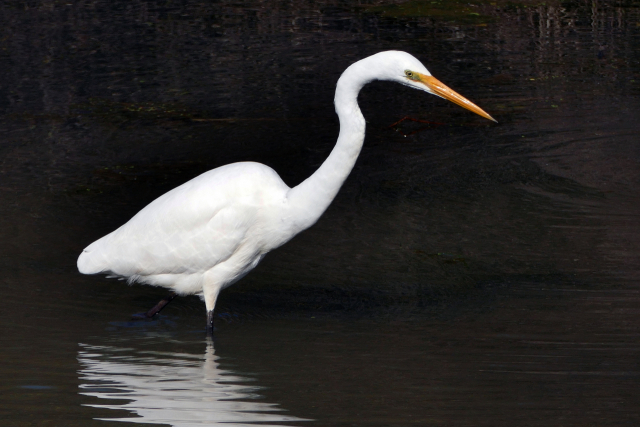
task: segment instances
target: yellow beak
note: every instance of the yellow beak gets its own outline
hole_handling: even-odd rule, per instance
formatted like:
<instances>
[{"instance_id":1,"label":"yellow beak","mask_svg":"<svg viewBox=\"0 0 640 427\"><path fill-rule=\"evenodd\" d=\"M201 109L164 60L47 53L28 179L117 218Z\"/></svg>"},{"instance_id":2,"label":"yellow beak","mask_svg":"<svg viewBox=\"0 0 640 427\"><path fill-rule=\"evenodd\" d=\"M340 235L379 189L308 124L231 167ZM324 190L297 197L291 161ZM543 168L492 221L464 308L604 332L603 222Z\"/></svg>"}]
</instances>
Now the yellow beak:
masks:
<instances>
[{"instance_id":1,"label":"yellow beak","mask_svg":"<svg viewBox=\"0 0 640 427\"><path fill-rule=\"evenodd\" d=\"M497 121L479 107L467 99L451 89L432 76L417 73L419 81L426 85L433 93L481 116L497 123Z\"/></svg>"}]
</instances>

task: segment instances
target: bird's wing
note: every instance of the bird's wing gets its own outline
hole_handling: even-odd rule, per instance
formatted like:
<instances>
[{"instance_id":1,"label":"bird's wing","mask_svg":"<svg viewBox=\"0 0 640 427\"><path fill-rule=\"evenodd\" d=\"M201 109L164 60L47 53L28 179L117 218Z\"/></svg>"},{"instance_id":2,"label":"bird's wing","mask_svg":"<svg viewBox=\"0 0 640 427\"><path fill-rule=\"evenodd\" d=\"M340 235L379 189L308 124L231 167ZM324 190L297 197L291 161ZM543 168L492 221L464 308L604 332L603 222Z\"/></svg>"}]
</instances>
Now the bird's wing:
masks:
<instances>
[{"instance_id":1,"label":"bird's wing","mask_svg":"<svg viewBox=\"0 0 640 427\"><path fill-rule=\"evenodd\" d=\"M147 206L123 226L89 246L82 255L86 273L107 272L126 277L137 275L142 276L161 274L174 274L203 272L226 260L239 248L256 219L259 206L252 202L252 197L238 197L240 183L226 181L224 185L216 184L221 181L210 176L201 176L165 194Z\"/></svg>"},{"instance_id":2,"label":"bird's wing","mask_svg":"<svg viewBox=\"0 0 640 427\"><path fill-rule=\"evenodd\" d=\"M117 274L126 276L137 275L178 274L203 272L226 260L238 250L251 226L251 222L237 219L247 215L247 211L230 205L219 209L211 209L206 216L201 212L185 215L184 208L164 210L162 219L158 221L162 226L149 230L144 224L148 218L128 223L114 234L112 241L114 248L122 248L112 254L112 264L109 269ZM181 221L189 216L190 221Z\"/></svg>"}]
</instances>

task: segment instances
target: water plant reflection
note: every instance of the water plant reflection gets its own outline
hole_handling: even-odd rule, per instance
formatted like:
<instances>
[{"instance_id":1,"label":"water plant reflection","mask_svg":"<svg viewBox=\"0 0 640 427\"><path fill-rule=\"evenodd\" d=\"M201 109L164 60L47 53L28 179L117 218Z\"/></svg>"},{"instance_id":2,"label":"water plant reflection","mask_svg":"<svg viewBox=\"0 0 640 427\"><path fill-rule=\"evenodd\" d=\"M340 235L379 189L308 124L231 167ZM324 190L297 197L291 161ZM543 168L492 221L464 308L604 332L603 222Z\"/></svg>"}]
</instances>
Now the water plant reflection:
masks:
<instances>
[{"instance_id":1,"label":"water plant reflection","mask_svg":"<svg viewBox=\"0 0 640 427\"><path fill-rule=\"evenodd\" d=\"M132 348L80 344L78 359L83 368L79 372L81 395L111 400L115 403L87 403L83 406L129 411L137 416L118 418L97 418L107 421L166 424L183 427L195 425L251 425L272 426L284 422L289 426L294 422L307 420L283 414L283 410L276 405L262 401L258 392L260 388L248 379L219 368L213 345L209 339L204 355L136 350Z\"/></svg>"}]
</instances>

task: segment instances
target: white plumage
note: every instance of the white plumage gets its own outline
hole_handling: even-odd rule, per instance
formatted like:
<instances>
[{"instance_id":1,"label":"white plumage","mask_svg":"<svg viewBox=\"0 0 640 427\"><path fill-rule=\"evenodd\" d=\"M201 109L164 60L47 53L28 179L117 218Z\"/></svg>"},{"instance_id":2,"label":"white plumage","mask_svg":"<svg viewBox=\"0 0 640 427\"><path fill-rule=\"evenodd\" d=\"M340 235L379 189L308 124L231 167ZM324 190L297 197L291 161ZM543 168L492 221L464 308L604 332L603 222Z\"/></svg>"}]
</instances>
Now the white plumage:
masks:
<instances>
[{"instance_id":1,"label":"white plumage","mask_svg":"<svg viewBox=\"0 0 640 427\"><path fill-rule=\"evenodd\" d=\"M404 52L390 51L380 53L354 63L342 75L337 83L335 105L340 121L340 133L335 147L327 159L313 175L296 187L290 189L272 169L259 163L247 162L226 165L207 172L172 190L152 202L121 227L88 246L78 258L78 270L84 274L104 273L143 283L169 288L179 294L201 294L204 298L209 317L208 330L212 330L212 313L220 290L233 284L256 266L266 253L284 244L297 234L315 223L332 201L353 167L362 147L365 131L365 122L356 101L361 87L373 80L390 80L446 98L493 121L488 114L435 79L417 59Z\"/></svg>"}]
</instances>

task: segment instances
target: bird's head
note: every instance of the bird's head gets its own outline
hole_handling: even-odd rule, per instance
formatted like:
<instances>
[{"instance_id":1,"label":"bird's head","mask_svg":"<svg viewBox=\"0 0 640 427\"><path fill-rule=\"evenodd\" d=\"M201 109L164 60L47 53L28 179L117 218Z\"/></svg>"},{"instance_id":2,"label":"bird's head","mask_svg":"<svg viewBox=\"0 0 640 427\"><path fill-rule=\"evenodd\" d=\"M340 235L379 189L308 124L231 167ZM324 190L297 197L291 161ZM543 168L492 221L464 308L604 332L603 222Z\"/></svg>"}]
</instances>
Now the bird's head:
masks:
<instances>
[{"instance_id":1,"label":"bird's head","mask_svg":"<svg viewBox=\"0 0 640 427\"><path fill-rule=\"evenodd\" d=\"M378 79L394 81L413 88L418 89L448 100L485 118L497 122L491 116L479 107L432 76L425 66L421 62L411 55L405 52L397 51L386 51L370 57L382 65L383 75Z\"/></svg>"}]
</instances>

